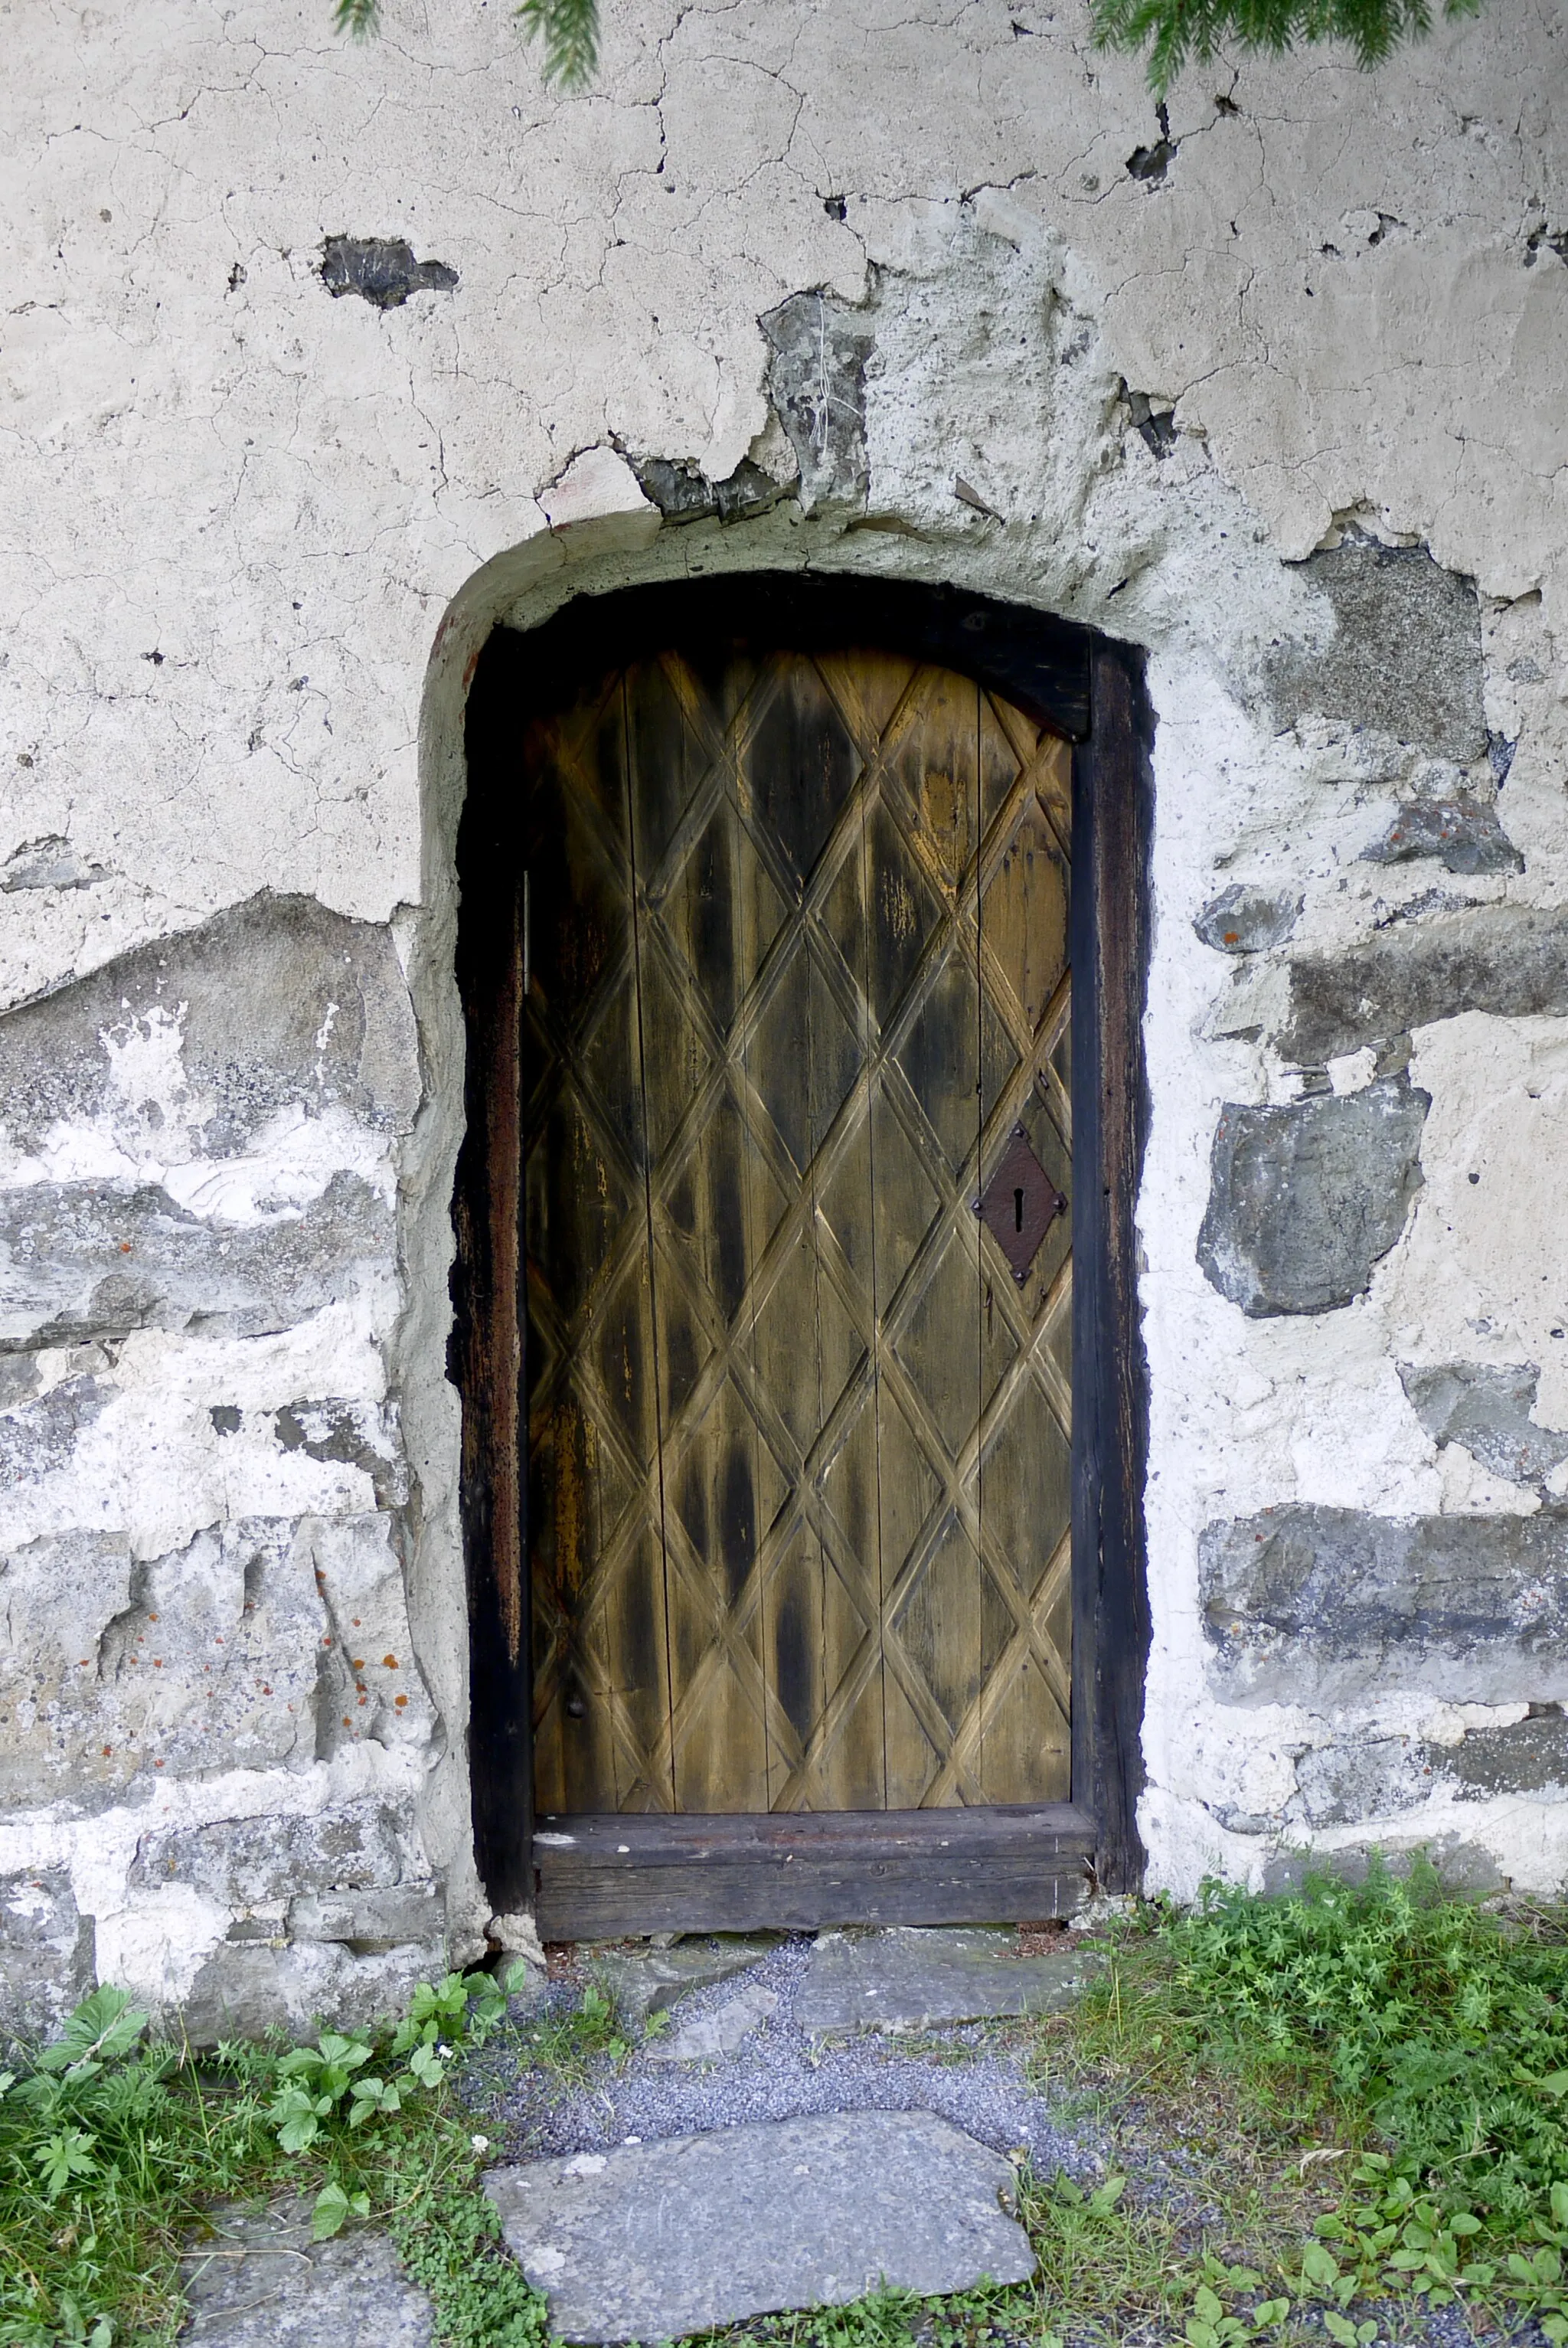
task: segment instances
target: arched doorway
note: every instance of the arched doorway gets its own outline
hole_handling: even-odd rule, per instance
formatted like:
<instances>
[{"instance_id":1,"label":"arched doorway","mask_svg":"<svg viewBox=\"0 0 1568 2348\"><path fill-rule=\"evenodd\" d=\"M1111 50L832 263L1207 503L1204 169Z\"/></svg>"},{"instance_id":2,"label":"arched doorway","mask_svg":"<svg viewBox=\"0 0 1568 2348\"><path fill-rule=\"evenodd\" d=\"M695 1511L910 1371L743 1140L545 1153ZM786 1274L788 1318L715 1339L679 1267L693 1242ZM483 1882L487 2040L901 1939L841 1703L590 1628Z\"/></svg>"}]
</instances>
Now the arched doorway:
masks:
<instances>
[{"instance_id":1,"label":"arched doorway","mask_svg":"<svg viewBox=\"0 0 1568 2348\"><path fill-rule=\"evenodd\" d=\"M458 849L470 1126L459 1182L459 1344L474 1684L472 1757L481 1859L498 1905L538 1900L542 1930L558 1936L774 1923L1024 1918L1071 1904L1086 1865L1127 1867L1130 1742L1112 1718L1141 1678L1140 1446L1129 1251L1143 953L1141 769L1125 662L1116 750L1088 638L977 599L826 581L731 580L580 601L536 633L491 639L469 705L470 795Z\"/></svg>"}]
</instances>

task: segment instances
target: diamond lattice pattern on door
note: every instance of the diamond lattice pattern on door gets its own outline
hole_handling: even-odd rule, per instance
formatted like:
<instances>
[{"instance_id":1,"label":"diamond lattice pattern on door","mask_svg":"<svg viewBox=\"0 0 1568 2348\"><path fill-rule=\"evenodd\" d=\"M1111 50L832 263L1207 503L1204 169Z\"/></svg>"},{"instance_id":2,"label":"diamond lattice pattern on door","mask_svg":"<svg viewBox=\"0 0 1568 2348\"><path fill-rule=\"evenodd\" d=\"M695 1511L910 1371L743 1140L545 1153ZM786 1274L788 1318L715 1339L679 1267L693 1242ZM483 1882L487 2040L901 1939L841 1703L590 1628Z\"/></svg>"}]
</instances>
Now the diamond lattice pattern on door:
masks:
<instances>
[{"instance_id":1,"label":"diamond lattice pattern on door","mask_svg":"<svg viewBox=\"0 0 1568 2348\"><path fill-rule=\"evenodd\" d=\"M542 1812L901 1808L1063 1799L1069 1787L1070 1219L1054 1221L1020 1285L973 1203L1018 1124L1053 1184L1070 1192L1067 924L1069 776L1067 746L966 678L878 654L751 656L726 649L641 662L529 725L523 749L532 939L523 1035L537 1804Z\"/></svg>"}]
</instances>

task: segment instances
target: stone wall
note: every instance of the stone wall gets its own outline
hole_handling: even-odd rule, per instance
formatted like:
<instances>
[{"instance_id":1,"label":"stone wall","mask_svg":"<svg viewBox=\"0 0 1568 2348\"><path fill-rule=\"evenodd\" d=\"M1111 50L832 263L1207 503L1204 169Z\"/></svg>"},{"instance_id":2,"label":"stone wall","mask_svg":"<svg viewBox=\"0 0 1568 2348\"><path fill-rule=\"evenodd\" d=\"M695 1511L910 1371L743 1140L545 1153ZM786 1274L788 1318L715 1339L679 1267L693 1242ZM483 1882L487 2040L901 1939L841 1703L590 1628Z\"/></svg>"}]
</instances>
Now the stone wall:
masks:
<instances>
[{"instance_id":1,"label":"stone wall","mask_svg":"<svg viewBox=\"0 0 1568 2348\"><path fill-rule=\"evenodd\" d=\"M864 5L610 8L602 77L586 99L548 98L504 15L388 6L379 45L336 44L325 0L29 12L7 77L0 921L0 2003L42 2025L97 1972L186 2014L198 2034L394 2004L412 1974L527 1928L490 1917L469 1842L456 1399L444 1374L462 1045L451 970L463 690L488 628L626 582L802 564L961 584L1071 616L1148 648L1156 736L1155 950L1146 1033L1153 1115L1140 1216L1153 1430L1148 1498L1153 1619L1142 1819L1154 1882L1277 1879L1296 1845L1436 1842L1475 1879L1553 1888L1568 1870L1562 1618L1568 1444L1568 1270L1557 1197L1568 1119L1563 380L1568 371L1561 18L1537 0L1440 36L1369 79L1330 55L1194 69L1157 123L1136 64L1093 55L1078 12L992 4L887 21Z\"/></svg>"}]
</instances>

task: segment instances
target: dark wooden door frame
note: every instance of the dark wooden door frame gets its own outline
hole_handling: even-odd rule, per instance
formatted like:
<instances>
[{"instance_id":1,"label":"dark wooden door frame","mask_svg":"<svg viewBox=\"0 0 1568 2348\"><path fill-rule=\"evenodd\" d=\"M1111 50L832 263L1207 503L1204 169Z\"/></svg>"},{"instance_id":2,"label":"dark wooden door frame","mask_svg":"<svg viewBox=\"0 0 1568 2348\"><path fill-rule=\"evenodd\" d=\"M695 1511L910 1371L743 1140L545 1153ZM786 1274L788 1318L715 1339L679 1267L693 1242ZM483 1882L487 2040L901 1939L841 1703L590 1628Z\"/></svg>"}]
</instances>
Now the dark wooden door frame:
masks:
<instances>
[{"instance_id":1,"label":"dark wooden door frame","mask_svg":"<svg viewBox=\"0 0 1568 2348\"><path fill-rule=\"evenodd\" d=\"M670 645L725 640L803 651L858 645L941 664L993 687L1073 742L1073 1489L1072 1804L1091 1819L1096 1879L1107 1890L1135 1886L1143 1862L1136 1819L1149 1625L1143 1510L1147 1430L1146 1370L1138 1314L1135 1210L1148 1118L1142 1033L1149 955L1152 718L1138 651L1052 618L950 590L848 578L765 574L637 588L576 600L537 632L495 631L477 667L466 719L469 788L456 845L461 908L456 967L466 1025L466 1128L455 1189L454 1323L448 1371L462 1397L460 1498L470 1622L469 1757L478 1871L497 1913L533 1905L532 1687L527 1570L527 1480L518 1465L527 1415L520 1170L522 1116L518 973L526 949L518 747L529 701Z\"/></svg>"}]
</instances>

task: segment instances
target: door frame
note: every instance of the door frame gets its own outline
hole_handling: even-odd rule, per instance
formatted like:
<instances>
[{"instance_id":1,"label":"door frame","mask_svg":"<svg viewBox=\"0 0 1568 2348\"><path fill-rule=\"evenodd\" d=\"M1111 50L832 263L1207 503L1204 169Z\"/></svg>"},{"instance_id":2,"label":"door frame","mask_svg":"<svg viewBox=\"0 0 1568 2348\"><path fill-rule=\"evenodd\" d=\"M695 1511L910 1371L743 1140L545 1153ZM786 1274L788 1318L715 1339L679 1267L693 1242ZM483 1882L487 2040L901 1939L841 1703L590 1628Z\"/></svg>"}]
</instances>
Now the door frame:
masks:
<instances>
[{"instance_id":1,"label":"door frame","mask_svg":"<svg viewBox=\"0 0 1568 2348\"><path fill-rule=\"evenodd\" d=\"M1143 1781L1141 1729L1150 1632L1143 1502L1147 1450L1147 1377L1138 1308L1135 1212L1149 1117L1142 1033L1151 941L1152 716L1141 651L1053 617L948 588L829 574L740 573L579 596L534 632L496 628L476 666L465 722L468 787L457 839L457 978L466 1030L466 1131L456 1174L449 1375L462 1400L460 1506L469 1613L469 1761L477 1870L497 1914L531 1910L535 1890L527 1481L518 1466L527 1424L526 1304L522 1245L520 988L528 912L517 851L517 746L529 701L697 633L805 652L858 645L941 664L989 685L1069 739L1072 746L1071 1019L1073 1303L1071 1805L1091 1822L1094 1880L1107 1890L1135 1889L1143 1865L1135 1809Z\"/></svg>"}]
</instances>

